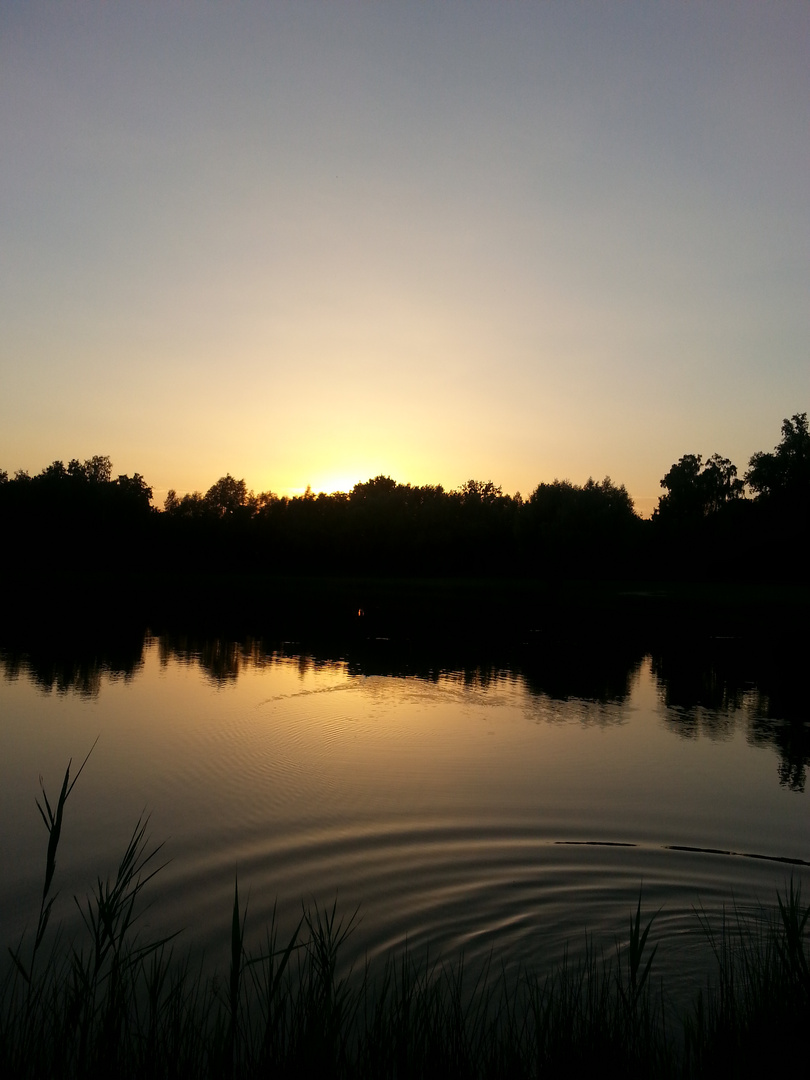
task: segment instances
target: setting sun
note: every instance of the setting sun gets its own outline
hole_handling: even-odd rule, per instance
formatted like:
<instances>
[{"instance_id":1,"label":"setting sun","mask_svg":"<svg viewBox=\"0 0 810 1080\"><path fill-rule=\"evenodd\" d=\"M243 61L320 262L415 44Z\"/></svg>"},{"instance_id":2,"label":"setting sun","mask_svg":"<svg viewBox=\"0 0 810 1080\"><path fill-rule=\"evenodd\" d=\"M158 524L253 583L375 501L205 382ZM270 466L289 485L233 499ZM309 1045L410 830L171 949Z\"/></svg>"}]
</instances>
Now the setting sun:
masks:
<instances>
[{"instance_id":1,"label":"setting sun","mask_svg":"<svg viewBox=\"0 0 810 1080\"><path fill-rule=\"evenodd\" d=\"M810 2L601 0L597 3L240 0L239 4L28 0L0 5L0 848L0 946L0 1061L8 1078L333 1076L454 1075L510 1080L543 1075L800 1075L807 1067L809 909L809 789L810 519Z\"/></svg>"}]
</instances>

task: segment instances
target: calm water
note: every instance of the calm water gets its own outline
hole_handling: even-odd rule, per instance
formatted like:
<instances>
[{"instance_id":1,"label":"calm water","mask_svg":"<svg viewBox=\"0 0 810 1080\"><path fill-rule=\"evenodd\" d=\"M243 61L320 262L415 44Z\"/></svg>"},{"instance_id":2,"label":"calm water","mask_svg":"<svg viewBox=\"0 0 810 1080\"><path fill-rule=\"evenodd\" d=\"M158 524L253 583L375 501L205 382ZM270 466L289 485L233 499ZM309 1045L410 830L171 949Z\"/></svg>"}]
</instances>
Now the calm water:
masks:
<instances>
[{"instance_id":1,"label":"calm water","mask_svg":"<svg viewBox=\"0 0 810 1080\"><path fill-rule=\"evenodd\" d=\"M275 903L282 930L296 925L303 902L337 903L346 916L360 908L345 959L357 962L407 943L437 956L463 951L469 963L494 955L498 966L545 965L581 948L586 930L610 951L625 934L641 886L644 910L659 913L652 936L661 943L655 965L676 993L706 976L707 950L693 908L717 919L724 907L751 911L794 873L810 889L810 817L805 783L808 724L743 676L730 686L714 669L679 676L665 658L639 654L594 688L574 676L566 686L521 670L423 670L419 675L370 674L386 665L336 659L329 662L221 642L194 645L148 637L129 661L62 668L6 655L0 687L0 918L6 943L35 923L47 838L34 804L40 774L55 799L69 758L80 762L98 735L98 745L68 803L56 879L61 892L55 913L72 933L76 923L73 899L113 870L140 813L151 813L150 834L171 861L155 881L143 932L184 927L186 941L224 963L236 869L255 942Z\"/></svg>"}]
</instances>

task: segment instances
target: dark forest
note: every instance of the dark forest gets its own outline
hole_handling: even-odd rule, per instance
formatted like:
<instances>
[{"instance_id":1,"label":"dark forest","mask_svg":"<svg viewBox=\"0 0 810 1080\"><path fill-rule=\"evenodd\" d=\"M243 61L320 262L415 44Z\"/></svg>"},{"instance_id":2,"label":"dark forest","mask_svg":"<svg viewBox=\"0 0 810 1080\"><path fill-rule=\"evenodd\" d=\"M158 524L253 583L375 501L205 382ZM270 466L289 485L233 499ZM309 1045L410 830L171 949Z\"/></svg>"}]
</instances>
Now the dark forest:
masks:
<instances>
[{"instance_id":1,"label":"dark forest","mask_svg":"<svg viewBox=\"0 0 810 1080\"><path fill-rule=\"evenodd\" d=\"M806 412L784 420L781 440L771 452L754 453L742 478L734 464L720 455L685 454L661 479L663 493L651 520L640 519L625 488L607 478L578 485L564 479L538 485L528 497L506 494L492 482L470 480L455 490L398 483L383 475L355 485L351 492L284 497L249 491L244 481L225 475L204 492L179 497L171 490L161 510L151 505L152 490L141 474L114 476L109 457L54 462L37 475L0 473L0 513L7 566L19 573L51 576L79 572L246 572L403 577L486 577L521 576L594 580L804 580L810 520L810 434Z\"/></svg>"}]
</instances>

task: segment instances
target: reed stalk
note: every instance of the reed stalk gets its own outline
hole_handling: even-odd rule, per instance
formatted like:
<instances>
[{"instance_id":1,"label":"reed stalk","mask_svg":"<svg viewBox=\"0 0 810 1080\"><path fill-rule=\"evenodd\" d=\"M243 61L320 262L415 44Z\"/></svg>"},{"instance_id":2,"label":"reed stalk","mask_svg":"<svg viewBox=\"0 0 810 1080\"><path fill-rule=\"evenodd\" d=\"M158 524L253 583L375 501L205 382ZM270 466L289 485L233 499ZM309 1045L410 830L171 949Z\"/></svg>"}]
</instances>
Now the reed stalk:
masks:
<instances>
[{"instance_id":1,"label":"reed stalk","mask_svg":"<svg viewBox=\"0 0 810 1080\"><path fill-rule=\"evenodd\" d=\"M340 952L356 923L357 912L344 919L336 907L307 906L290 940L279 944L274 911L266 931L264 948L252 955L244 950L248 907L241 908L236 878L230 926L230 971L225 987L174 953L173 935L143 941L137 933L145 888L162 868L147 835L148 817L137 821L113 879L101 880L80 904L85 943L66 945L57 931L49 949L44 948L56 893L52 891L65 804L87 759L71 782L69 765L54 809L43 789L39 809L48 830L45 878L32 946L13 948L0 991L0 1075L12 1078L145 1077L246 1078L273 1076L511 1078L613 1073L627 1077L701 1077L758 1075L775 1067L803 1069L810 1008L807 943L810 908L803 905L800 886L791 879L773 907L755 920L730 917L714 932L703 912L696 913L716 960L716 978L699 995L673 1038L664 1026L663 997L653 993L653 917L644 918L640 893L626 945L605 957L587 938L582 956L545 975L525 970L515 981L489 963L474 973L462 961L417 961L407 949L388 957L381 970L340 973Z\"/></svg>"}]
</instances>

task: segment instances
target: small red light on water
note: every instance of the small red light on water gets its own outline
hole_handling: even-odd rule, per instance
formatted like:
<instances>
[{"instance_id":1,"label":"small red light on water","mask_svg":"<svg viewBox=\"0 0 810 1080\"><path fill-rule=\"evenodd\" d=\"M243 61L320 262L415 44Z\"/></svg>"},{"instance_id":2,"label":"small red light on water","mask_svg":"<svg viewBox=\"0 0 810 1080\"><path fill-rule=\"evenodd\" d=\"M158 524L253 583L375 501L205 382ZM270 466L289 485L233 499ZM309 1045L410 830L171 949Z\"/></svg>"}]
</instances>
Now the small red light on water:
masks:
<instances>
[{"instance_id":1,"label":"small red light on water","mask_svg":"<svg viewBox=\"0 0 810 1080\"><path fill-rule=\"evenodd\" d=\"M361 608L359 608L357 613L359 618L360 617L364 616L364 610Z\"/></svg>"}]
</instances>

